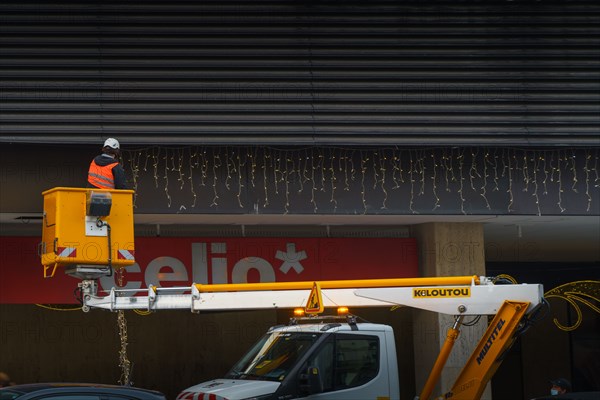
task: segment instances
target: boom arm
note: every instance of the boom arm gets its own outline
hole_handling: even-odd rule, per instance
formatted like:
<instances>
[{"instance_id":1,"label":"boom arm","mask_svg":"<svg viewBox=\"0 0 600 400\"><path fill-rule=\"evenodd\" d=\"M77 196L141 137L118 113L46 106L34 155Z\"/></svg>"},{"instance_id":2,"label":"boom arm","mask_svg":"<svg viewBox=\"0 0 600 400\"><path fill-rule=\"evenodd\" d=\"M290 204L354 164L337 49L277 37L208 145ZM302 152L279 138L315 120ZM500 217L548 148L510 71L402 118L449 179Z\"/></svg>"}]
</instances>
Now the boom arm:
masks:
<instances>
[{"instance_id":1,"label":"boom arm","mask_svg":"<svg viewBox=\"0 0 600 400\"><path fill-rule=\"evenodd\" d=\"M519 330L524 328L522 323L525 317L527 309L527 303L510 301L505 301L502 307L489 324L486 331L460 373L453 385L451 390L437 399L471 400L480 398L487 384L503 361L503 355L513 344L519 335ZM427 384L422 393L421 400L429 399L429 395L422 395L427 388Z\"/></svg>"},{"instance_id":2,"label":"boom arm","mask_svg":"<svg viewBox=\"0 0 600 400\"><path fill-rule=\"evenodd\" d=\"M538 305L542 300L543 291L541 285L495 285L486 277L465 276L457 277L327 281L319 282L325 307L349 306L360 307L402 305L452 315L495 315L505 300L529 302L532 308ZM135 296L139 289L112 289L107 297L96 296L95 282L91 281L82 282L84 307L86 311L90 308L100 308L112 310L141 309L151 311L169 309L189 309L194 312L204 311L285 308L301 307L305 305L315 282L289 282L271 283L206 285L194 284L188 287L159 288L154 286L148 287L146 296Z\"/></svg>"}]
</instances>

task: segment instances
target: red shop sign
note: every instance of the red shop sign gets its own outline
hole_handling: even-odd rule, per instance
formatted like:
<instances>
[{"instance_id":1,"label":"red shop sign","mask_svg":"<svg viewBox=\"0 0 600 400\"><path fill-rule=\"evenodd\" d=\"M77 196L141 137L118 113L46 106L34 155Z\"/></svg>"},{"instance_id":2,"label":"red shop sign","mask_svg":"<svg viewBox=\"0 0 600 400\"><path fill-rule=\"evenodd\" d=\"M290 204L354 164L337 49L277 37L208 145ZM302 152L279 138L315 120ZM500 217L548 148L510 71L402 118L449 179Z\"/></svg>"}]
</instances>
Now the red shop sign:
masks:
<instances>
[{"instance_id":1,"label":"red shop sign","mask_svg":"<svg viewBox=\"0 0 600 400\"><path fill-rule=\"evenodd\" d=\"M417 248L415 239L407 238L190 238L141 237L136 239L136 263L126 269L124 284L126 288L143 290L150 284L162 287L179 286L188 286L194 283L221 283L311 281L349 279L399 278L418 276ZM75 302L72 294L77 285L77 280L57 270L55 277L43 279L41 263L35 249L40 238L4 236L0 238L0 303L41 303L70 304ZM100 290L108 290L115 285L114 277L104 277L100 281Z\"/></svg>"}]
</instances>

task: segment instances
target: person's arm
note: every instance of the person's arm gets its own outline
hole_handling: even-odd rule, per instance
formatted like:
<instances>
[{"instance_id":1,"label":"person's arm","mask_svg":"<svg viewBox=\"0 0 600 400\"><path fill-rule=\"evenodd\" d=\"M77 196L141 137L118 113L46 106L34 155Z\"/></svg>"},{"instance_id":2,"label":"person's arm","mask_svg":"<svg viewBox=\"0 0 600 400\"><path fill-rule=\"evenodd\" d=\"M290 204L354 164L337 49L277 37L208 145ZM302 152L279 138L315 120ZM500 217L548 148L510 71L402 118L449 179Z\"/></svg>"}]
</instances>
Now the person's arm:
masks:
<instances>
[{"instance_id":1,"label":"person's arm","mask_svg":"<svg viewBox=\"0 0 600 400\"><path fill-rule=\"evenodd\" d=\"M116 166L112 169L113 173L115 188L116 189L129 189L129 185L128 185L124 169L123 168L119 163L117 166Z\"/></svg>"}]
</instances>

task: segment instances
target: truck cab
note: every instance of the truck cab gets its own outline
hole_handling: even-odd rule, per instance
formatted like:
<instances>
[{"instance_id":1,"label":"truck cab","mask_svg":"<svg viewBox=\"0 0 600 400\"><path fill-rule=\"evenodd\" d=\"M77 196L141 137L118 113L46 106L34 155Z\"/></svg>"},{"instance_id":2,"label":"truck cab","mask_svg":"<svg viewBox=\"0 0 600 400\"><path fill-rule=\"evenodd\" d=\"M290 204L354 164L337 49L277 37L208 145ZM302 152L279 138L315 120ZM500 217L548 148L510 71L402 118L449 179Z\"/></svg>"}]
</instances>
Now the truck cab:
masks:
<instances>
[{"instance_id":1,"label":"truck cab","mask_svg":"<svg viewBox=\"0 0 600 400\"><path fill-rule=\"evenodd\" d=\"M199 384L184 390L176 399L242 400L246 399L275 400L307 398L329 400L399 399L398 371L393 329L386 325L350 322L297 324L271 328L234 366L223 379L218 379Z\"/></svg>"}]
</instances>

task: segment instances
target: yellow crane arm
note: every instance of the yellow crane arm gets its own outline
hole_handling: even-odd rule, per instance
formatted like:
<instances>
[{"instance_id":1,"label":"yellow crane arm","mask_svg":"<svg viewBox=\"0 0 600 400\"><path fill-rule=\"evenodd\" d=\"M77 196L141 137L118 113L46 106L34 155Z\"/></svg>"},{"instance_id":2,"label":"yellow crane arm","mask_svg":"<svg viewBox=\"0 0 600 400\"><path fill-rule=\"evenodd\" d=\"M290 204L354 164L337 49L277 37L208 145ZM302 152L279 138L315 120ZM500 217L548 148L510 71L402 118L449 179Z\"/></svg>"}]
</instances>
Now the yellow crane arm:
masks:
<instances>
[{"instance_id":1,"label":"yellow crane arm","mask_svg":"<svg viewBox=\"0 0 600 400\"><path fill-rule=\"evenodd\" d=\"M436 400L450 399L457 400L472 400L480 398L486 386L502 362L504 353L510 348L516 339L523 322L530 302L505 301L500 309L489 324L487 329L450 390L443 395L436 398ZM438 381L445 363L449 356L453 345L458 337L460 324L463 316L457 318L455 325L448 330L447 337L427 381L423 388L418 400L429 400L434 387Z\"/></svg>"}]
</instances>

